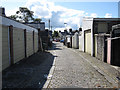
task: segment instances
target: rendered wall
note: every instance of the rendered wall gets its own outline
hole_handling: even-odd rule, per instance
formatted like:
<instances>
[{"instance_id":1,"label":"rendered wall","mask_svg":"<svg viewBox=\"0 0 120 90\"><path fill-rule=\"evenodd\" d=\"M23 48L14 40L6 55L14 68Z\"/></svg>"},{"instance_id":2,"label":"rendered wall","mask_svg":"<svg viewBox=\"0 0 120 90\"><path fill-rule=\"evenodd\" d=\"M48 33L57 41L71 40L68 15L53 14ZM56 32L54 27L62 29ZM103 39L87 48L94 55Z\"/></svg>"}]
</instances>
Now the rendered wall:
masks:
<instances>
[{"instance_id":1,"label":"rendered wall","mask_svg":"<svg viewBox=\"0 0 120 90\"><path fill-rule=\"evenodd\" d=\"M95 57L104 62L107 62L107 41L106 41L109 36L110 38L110 35L108 34L96 34L95 37Z\"/></svg>"},{"instance_id":2,"label":"rendered wall","mask_svg":"<svg viewBox=\"0 0 120 90\"><path fill-rule=\"evenodd\" d=\"M108 27L107 23L98 23L98 33L107 33L108 31Z\"/></svg>"},{"instance_id":3,"label":"rendered wall","mask_svg":"<svg viewBox=\"0 0 120 90\"><path fill-rule=\"evenodd\" d=\"M84 32L85 30L91 29L91 33L93 33L92 28L93 27L93 18L83 18L83 20L82 20L82 32L81 32L81 36L79 36L79 50L84 52L85 51L85 47L84 47L85 46L84 43L85 43L85 38L84 35L86 34ZM91 48L93 45L91 45ZM91 35L91 37L93 36ZM93 44L91 43L91 44ZM93 40L92 40L93 41Z\"/></svg>"}]
</instances>

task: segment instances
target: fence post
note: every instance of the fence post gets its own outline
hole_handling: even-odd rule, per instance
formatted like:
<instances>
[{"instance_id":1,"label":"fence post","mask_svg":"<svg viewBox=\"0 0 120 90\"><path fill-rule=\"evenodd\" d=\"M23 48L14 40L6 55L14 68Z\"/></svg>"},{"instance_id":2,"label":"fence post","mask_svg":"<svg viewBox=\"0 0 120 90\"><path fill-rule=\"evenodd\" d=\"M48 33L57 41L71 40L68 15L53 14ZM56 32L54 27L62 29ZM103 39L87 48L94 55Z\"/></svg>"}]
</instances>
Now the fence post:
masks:
<instances>
[{"instance_id":1,"label":"fence post","mask_svg":"<svg viewBox=\"0 0 120 90\"><path fill-rule=\"evenodd\" d=\"M11 24L9 27L9 35L10 47L10 65L13 65L14 63L14 56L13 43L13 26Z\"/></svg>"},{"instance_id":2,"label":"fence post","mask_svg":"<svg viewBox=\"0 0 120 90\"><path fill-rule=\"evenodd\" d=\"M34 38L35 34L34 36L34 30L33 32L33 53L35 53L35 42Z\"/></svg>"},{"instance_id":3,"label":"fence post","mask_svg":"<svg viewBox=\"0 0 120 90\"><path fill-rule=\"evenodd\" d=\"M26 33L26 29L24 29L24 46L25 50L24 48L25 52L25 59L27 56L27 44L26 39L27 41Z\"/></svg>"}]
</instances>

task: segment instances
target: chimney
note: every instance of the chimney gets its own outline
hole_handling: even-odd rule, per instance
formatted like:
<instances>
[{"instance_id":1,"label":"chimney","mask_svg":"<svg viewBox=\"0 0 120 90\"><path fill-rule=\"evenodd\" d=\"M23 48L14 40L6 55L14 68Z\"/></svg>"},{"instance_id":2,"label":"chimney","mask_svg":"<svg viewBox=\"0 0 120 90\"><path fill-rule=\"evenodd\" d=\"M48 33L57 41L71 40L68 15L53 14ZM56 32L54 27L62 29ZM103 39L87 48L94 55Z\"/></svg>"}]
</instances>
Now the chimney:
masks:
<instances>
[{"instance_id":1,"label":"chimney","mask_svg":"<svg viewBox=\"0 0 120 90\"><path fill-rule=\"evenodd\" d=\"M61 33L61 31L58 32Z\"/></svg>"},{"instance_id":2,"label":"chimney","mask_svg":"<svg viewBox=\"0 0 120 90\"><path fill-rule=\"evenodd\" d=\"M5 8L4 7L0 7L0 16L6 16L5 13Z\"/></svg>"}]
</instances>

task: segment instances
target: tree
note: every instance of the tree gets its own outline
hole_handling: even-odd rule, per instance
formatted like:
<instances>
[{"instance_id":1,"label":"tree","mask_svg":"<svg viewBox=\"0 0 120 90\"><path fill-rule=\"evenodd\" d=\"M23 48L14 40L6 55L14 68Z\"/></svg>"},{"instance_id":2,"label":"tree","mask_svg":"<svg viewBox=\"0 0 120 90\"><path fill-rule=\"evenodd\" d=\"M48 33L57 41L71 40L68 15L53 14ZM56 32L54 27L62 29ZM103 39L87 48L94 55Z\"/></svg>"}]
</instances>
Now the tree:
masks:
<instances>
[{"instance_id":1,"label":"tree","mask_svg":"<svg viewBox=\"0 0 120 90\"><path fill-rule=\"evenodd\" d=\"M34 21L35 22L39 23L43 20L39 18L35 18Z\"/></svg>"},{"instance_id":2,"label":"tree","mask_svg":"<svg viewBox=\"0 0 120 90\"><path fill-rule=\"evenodd\" d=\"M39 18L34 18L33 15L34 17L33 13L35 12L29 10L28 8L24 7L19 7L19 11L18 12L17 10L15 15L11 15L10 18L18 21L26 23L31 22L36 23L34 22L39 23L43 20Z\"/></svg>"},{"instance_id":3,"label":"tree","mask_svg":"<svg viewBox=\"0 0 120 90\"><path fill-rule=\"evenodd\" d=\"M33 15L34 12L29 10L28 8L24 7L19 7L19 11L16 12L16 14L18 18L16 18L23 22L27 23L34 20Z\"/></svg>"},{"instance_id":4,"label":"tree","mask_svg":"<svg viewBox=\"0 0 120 90\"><path fill-rule=\"evenodd\" d=\"M53 36L54 37L59 37L59 35L58 31L54 31Z\"/></svg>"},{"instance_id":5,"label":"tree","mask_svg":"<svg viewBox=\"0 0 120 90\"><path fill-rule=\"evenodd\" d=\"M17 15L11 15L9 18L16 20L18 17Z\"/></svg>"}]
</instances>

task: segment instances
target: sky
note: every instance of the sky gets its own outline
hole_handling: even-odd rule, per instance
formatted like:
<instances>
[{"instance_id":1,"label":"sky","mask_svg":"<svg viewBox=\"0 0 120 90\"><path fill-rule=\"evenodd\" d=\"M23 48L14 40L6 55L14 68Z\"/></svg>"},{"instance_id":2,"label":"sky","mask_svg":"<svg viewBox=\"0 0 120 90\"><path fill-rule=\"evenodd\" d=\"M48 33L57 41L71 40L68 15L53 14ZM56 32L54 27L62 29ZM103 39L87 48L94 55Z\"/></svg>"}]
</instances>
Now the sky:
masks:
<instances>
[{"instance_id":1,"label":"sky","mask_svg":"<svg viewBox=\"0 0 120 90\"><path fill-rule=\"evenodd\" d=\"M48 26L48 22L49 18L51 20L51 24L53 28L54 29L58 30L59 29L64 29L65 27L64 23L67 23L66 28L79 29L77 28L81 27L82 18L85 17L103 18L117 18L118 16L118 0L102 0L98 1L92 0L88 2L88 0L84 0L84 2L81 0L18 0L20 1L14 0L0 0L0 6L5 7L5 12L7 16L14 15L17 10L19 10L19 7L26 7L33 11L34 11L34 17L39 18L41 18L46 24L46 29Z\"/></svg>"}]
</instances>

